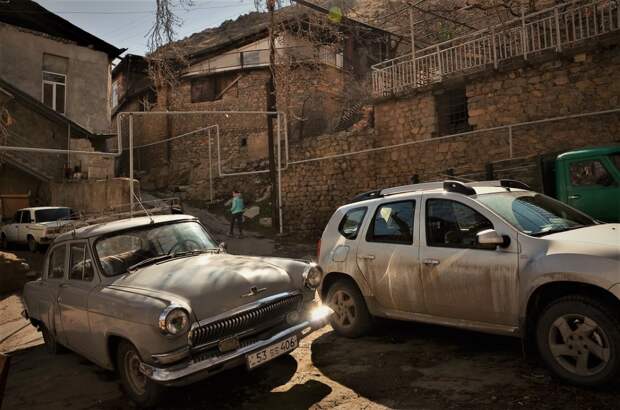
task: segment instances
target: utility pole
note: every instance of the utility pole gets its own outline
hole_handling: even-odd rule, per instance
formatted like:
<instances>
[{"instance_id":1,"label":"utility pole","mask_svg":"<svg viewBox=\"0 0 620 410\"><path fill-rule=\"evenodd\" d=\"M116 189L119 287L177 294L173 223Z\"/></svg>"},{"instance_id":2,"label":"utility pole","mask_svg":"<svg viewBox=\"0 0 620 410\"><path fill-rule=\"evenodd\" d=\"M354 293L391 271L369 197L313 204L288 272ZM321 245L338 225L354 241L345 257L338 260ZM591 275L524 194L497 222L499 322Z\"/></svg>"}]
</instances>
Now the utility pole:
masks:
<instances>
[{"instance_id":1,"label":"utility pole","mask_svg":"<svg viewBox=\"0 0 620 410\"><path fill-rule=\"evenodd\" d=\"M266 85L267 103L267 111L273 112L277 111L275 83L274 72L276 63L275 58L275 0L267 0L267 6L270 18L269 39L269 57L270 75ZM273 227L278 229L280 225L279 216L279 207L277 190L278 190L276 175L276 170L274 146L274 132L273 128L274 122L274 114L267 114L267 121L268 142L269 160L269 175L271 186L272 222Z\"/></svg>"}]
</instances>

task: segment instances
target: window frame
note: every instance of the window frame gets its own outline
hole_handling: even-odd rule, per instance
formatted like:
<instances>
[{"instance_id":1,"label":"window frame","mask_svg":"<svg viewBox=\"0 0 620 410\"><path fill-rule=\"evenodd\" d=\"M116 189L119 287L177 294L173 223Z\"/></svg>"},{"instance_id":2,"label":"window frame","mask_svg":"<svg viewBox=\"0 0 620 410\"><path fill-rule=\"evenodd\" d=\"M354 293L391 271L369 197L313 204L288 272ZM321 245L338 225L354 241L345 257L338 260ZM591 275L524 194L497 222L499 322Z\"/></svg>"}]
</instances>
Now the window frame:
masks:
<instances>
[{"instance_id":1,"label":"window frame","mask_svg":"<svg viewBox=\"0 0 620 410\"><path fill-rule=\"evenodd\" d=\"M81 283L88 283L94 281L95 272L93 259L92 254L89 250L88 242L83 241L75 242L69 243L68 247L69 253L68 257L69 262L67 268L67 280L72 281L77 281ZM80 279L74 278L71 277L72 270L73 252L73 247L80 247L80 245L83 249L82 264L82 271ZM84 263L86 259L90 259L91 263L92 276L88 279L84 278L85 271L84 267Z\"/></svg>"},{"instance_id":2,"label":"window frame","mask_svg":"<svg viewBox=\"0 0 620 410\"><path fill-rule=\"evenodd\" d=\"M67 268L68 262L67 255L68 257L67 247L67 243L63 243L53 247L49 252L49 257L48 262L46 268L47 269L45 277L46 277L46 280L61 281L65 280L67 276ZM51 269L53 257L55 252L61 248L64 248L63 274L62 277L54 277L50 276L52 269Z\"/></svg>"},{"instance_id":3,"label":"window frame","mask_svg":"<svg viewBox=\"0 0 620 410\"><path fill-rule=\"evenodd\" d=\"M611 170L606 166L603 158L597 158L581 159L577 159L568 163L568 176L569 182L571 187L580 189L584 189L596 187L607 187L611 186L615 183L615 179ZM592 165L596 162L598 162L607 175L611 180L613 184L607 185L600 184L596 182L592 184L582 184L576 185L573 181L573 166L585 163L591 163ZM613 161L611 157L609 161Z\"/></svg>"},{"instance_id":4,"label":"window frame","mask_svg":"<svg viewBox=\"0 0 620 410\"><path fill-rule=\"evenodd\" d=\"M415 243L415 220L416 212L417 200L413 198L408 199L404 199L396 201L384 202L378 204L374 211L373 216L368 223L368 225L365 236L366 243L384 243L389 244L410 246ZM401 203L412 203L412 213L411 240L410 242L406 242L394 240L377 240L373 238L374 234L374 222L378 213L383 207Z\"/></svg>"},{"instance_id":5,"label":"window frame","mask_svg":"<svg viewBox=\"0 0 620 410\"><path fill-rule=\"evenodd\" d=\"M429 248L465 249L491 251L495 251L497 248L496 244L487 246L478 244L474 246L459 246L443 244L439 245L429 243L429 236L431 231L428 224L429 208L429 201L447 201L460 204L481 216L491 224L491 228L486 228L496 230L496 227L492 220L480 211L469 205L452 198L426 197L424 203L424 212L425 246Z\"/></svg>"},{"instance_id":6,"label":"window frame","mask_svg":"<svg viewBox=\"0 0 620 410\"><path fill-rule=\"evenodd\" d=\"M338 233L343 237L348 240L356 240L361 230L363 229L366 216L368 212L368 206L361 206L359 207L353 208L347 211L342 217L338 225ZM355 212L360 210L364 211L358 227L354 236L352 237L345 236L342 231L343 231L343 226L346 218L349 213Z\"/></svg>"},{"instance_id":7,"label":"window frame","mask_svg":"<svg viewBox=\"0 0 620 410\"><path fill-rule=\"evenodd\" d=\"M34 218L32 216L31 211L27 210L26 211L22 211L20 218L20 223L23 224L27 224L32 223L34 222ZM25 221L24 218L28 218L28 221Z\"/></svg>"},{"instance_id":8,"label":"window frame","mask_svg":"<svg viewBox=\"0 0 620 410\"><path fill-rule=\"evenodd\" d=\"M440 137L468 132L474 130L469 121L470 117L469 112L469 100L467 93L466 84L451 87L440 93L434 95L436 122L436 136ZM465 115L465 120L460 122L452 121L450 117L456 117L460 115ZM460 100L462 96L463 103L455 103L454 100ZM457 107L465 108L458 111Z\"/></svg>"},{"instance_id":9,"label":"window frame","mask_svg":"<svg viewBox=\"0 0 620 410\"><path fill-rule=\"evenodd\" d=\"M67 109L67 76L68 75L45 70L42 70L42 77L41 96L43 104L47 106L45 103L45 85L48 84L52 85L52 106L51 108L55 111L65 116ZM63 104L64 108L62 112L57 110L56 104L57 100L56 98L57 88L60 85L64 87ZM45 74L49 74L53 75L62 76L64 79L64 83L59 82L45 79Z\"/></svg>"}]
</instances>

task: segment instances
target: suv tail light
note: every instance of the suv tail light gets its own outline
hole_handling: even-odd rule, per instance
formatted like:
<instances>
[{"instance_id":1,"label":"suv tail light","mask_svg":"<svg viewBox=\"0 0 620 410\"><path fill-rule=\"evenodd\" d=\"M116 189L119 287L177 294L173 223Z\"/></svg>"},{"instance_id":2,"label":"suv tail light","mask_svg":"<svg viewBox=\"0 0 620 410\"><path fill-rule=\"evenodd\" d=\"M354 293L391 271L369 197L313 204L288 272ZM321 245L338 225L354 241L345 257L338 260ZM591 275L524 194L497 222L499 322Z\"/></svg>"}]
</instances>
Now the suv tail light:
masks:
<instances>
[{"instance_id":1,"label":"suv tail light","mask_svg":"<svg viewBox=\"0 0 620 410\"><path fill-rule=\"evenodd\" d=\"M317 243L317 263L320 259L321 242L321 239L319 239Z\"/></svg>"}]
</instances>

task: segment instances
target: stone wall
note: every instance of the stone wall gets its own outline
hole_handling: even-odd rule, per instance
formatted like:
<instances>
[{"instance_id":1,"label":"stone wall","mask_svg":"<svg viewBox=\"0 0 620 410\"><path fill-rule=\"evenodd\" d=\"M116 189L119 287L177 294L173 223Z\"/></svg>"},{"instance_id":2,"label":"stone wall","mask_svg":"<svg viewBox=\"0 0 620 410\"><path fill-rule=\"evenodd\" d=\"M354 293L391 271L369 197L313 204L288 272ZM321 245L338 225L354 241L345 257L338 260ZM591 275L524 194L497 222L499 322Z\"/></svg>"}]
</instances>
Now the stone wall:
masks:
<instances>
[{"instance_id":1,"label":"stone wall","mask_svg":"<svg viewBox=\"0 0 620 410\"><path fill-rule=\"evenodd\" d=\"M508 128L487 130L495 127L575 114L620 108L620 82L615 78L620 70L620 47L612 46L573 55L566 55L503 72L490 72L464 79L468 100L469 123L474 132L456 137L438 138L436 95L455 84L450 82L422 89L403 97L384 99L375 103L375 130L323 136L313 141L291 146L293 156L291 166L284 174L283 187L284 223L290 233L317 238L334 210L358 193L374 189L411 183L414 176L421 182L451 178L452 174L475 180L485 179L487 164L492 163L494 170L493 177L522 179L536 189L542 189L537 155L561 152L576 148L620 142L620 113L600 115L512 127L512 155ZM386 149L295 164L294 162L378 147Z\"/></svg>"}]
</instances>

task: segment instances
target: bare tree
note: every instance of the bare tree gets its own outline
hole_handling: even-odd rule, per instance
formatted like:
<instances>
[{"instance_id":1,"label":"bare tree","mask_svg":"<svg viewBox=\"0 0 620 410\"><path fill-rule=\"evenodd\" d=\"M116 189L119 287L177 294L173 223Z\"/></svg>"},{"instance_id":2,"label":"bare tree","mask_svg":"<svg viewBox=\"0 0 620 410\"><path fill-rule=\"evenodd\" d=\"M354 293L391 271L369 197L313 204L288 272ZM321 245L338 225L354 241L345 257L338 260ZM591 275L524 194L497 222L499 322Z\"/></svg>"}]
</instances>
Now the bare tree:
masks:
<instances>
[{"instance_id":1,"label":"bare tree","mask_svg":"<svg viewBox=\"0 0 620 410\"><path fill-rule=\"evenodd\" d=\"M187 63L187 58L180 47L175 43L177 31L182 22L175 12L177 7L188 8L193 5L192 0L156 0L156 11L154 23L147 35L147 45L149 52L147 59L149 63L149 73L158 96L162 98L163 104L167 110L174 103L179 82L179 75Z\"/></svg>"}]
</instances>

